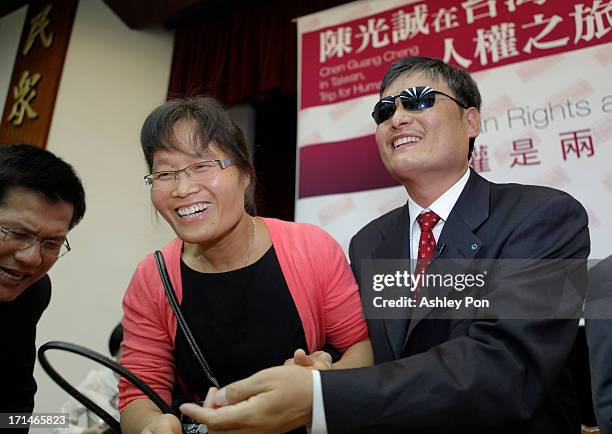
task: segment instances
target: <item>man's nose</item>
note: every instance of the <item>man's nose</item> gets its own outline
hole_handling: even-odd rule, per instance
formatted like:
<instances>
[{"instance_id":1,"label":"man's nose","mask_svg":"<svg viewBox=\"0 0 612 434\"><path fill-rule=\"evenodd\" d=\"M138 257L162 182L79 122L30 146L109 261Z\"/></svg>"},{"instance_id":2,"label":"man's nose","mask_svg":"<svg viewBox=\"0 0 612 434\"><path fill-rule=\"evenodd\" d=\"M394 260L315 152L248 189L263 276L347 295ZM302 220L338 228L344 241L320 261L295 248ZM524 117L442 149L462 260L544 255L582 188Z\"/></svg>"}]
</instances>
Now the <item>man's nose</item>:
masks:
<instances>
[{"instance_id":1,"label":"man's nose","mask_svg":"<svg viewBox=\"0 0 612 434\"><path fill-rule=\"evenodd\" d=\"M407 124L411 124L415 118L415 112L411 110L408 110L404 108L399 97L396 100L396 109L391 118L392 126L398 128Z\"/></svg>"},{"instance_id":2,"label":"man's nose","mask_svg":"<svg viewBox=\"0 0 612 434\"><path fill-rule=\"evenodd\" d=\"M42 247L38 239L35 243L28 247L20 249L15 252L14 256L16 260L31 267L36 267L42 263Z\"/></svg>"}]
</instances>

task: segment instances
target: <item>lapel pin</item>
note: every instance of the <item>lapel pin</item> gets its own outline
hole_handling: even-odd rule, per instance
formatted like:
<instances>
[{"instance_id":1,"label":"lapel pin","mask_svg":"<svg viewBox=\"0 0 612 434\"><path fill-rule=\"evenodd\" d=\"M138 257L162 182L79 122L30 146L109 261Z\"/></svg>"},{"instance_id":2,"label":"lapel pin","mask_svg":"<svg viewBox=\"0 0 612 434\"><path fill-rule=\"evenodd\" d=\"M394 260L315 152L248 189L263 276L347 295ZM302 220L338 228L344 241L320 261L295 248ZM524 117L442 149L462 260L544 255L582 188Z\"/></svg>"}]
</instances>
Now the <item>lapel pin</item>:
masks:
<instances>
[{"instance_id":1,"label":"lapel pin","mask_svg":"<svg viewBox=\"0 0 612 434\"><path fill-rule=\"evenodd\" d=\"M474 243L475 244L471 244L470 247L470 249L472 252L477 250L478 246L478 245Z\"/></svg>"}]
</instances>

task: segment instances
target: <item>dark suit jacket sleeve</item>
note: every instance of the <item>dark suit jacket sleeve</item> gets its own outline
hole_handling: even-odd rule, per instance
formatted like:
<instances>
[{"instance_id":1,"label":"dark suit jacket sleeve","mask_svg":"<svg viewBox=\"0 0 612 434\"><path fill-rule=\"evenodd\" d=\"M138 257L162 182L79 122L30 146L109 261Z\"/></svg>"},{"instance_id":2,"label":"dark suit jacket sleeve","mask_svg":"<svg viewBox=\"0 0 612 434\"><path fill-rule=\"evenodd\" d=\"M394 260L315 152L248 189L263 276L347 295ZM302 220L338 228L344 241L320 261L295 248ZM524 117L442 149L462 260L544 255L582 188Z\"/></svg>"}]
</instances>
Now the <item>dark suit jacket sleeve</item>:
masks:
<instances>
[{"instance_id":1,"label":"dark suit jacket sleeve","mask_svg":"<svg viewBox=\"0 0 612 434\"><path fill-rule=\"evenodd\" d=\"M586 332L588 341L594 409L602 434L612 434L612 255L598 264L589 271L589 291L587 296L586 317Z\"/></svg>"},{"instance_id":2,"label":"dark suit jacket sleeve","mask_svg":"<svg viewBox=\"0 0 612 434\"><path fill-rule=\"evenodd\" d=\"M572 348L577 328L577 320L503 320L491 321L477 320L471 322L466 333L422 353L398 360L356 370L321 372L326 417L329 434L354 432L391 433L395 432L440 433L496 431L509 421L526 420L533 414L550 386L557 377ZM499 258L587 258L590 244L585 210L579 203L567 195L558 195L544 202L521 221L515 222L515 228L504 244ZM539 280L521 289L530 292L540 288L553 288L560 283L543 274ZM353 246L352 253L356 252L359 246ZM353 257L351 262L361 259Z\"/></svg>"}]
</instances>

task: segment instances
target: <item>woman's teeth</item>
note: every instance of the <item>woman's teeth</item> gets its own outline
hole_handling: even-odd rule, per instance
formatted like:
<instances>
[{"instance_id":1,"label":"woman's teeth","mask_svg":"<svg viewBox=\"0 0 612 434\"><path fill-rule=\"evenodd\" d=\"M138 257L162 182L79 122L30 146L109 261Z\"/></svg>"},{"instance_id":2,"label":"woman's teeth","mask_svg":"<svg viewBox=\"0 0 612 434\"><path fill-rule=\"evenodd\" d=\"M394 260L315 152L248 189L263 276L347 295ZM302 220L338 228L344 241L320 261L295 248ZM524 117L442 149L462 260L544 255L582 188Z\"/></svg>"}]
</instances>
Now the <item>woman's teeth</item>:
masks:
<instances>
[{"instance_id":1,"label":"woman's teeth","mask_svg":"<svg viewBox=\"0 0 612 434\"><path fill-rule=\"evenodd\" d=\"M191 215L202 212L208 208L209 208L211 204L209 203L199 203L187 207L179 208L176 211L177 214L182 217L190 216Z\"/></svg>"}]
</instances>

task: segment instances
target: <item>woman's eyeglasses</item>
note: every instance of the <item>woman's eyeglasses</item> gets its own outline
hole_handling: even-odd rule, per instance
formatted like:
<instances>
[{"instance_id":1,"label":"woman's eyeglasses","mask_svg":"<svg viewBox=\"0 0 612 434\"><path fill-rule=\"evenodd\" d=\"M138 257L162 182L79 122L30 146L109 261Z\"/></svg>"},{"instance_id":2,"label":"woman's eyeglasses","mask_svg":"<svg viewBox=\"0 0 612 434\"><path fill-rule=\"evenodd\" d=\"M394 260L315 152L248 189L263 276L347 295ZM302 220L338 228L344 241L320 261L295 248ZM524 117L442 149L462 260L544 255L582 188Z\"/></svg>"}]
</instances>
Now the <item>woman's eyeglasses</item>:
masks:
<instances>
[{"instance_id":1,"label":"woman's eyeglasses","mask_svg":"<svg viewBox=\"0 0 612 434\"><path fill-rule=\"evenodd\" d=\"M400 101L404 109L414 111L421 111L433 107L436 101L436 95L442 95L447 97L456 103L462 108L467 109L467 107L455 98L442 92L434 90L428 86L419 86L406 89L402 91L398 95L385 97L375 104L372 114L376 124L380 124L393 116L396 110L396 98L400 97Z\"/></svg>"},{"instance_id":2,"label":"woman's eyeglasses","mask_svg":"<svg viewBox=\"0 0 612 434\"><path fill-rule=\"evenodd\" d=\"M214 178L218 174L220 170L224 169L234 164L232 160L222 159L224 160L207 160L196 163L175 171L161 171L152 173L144 177L145 183L151 190L162 190L174 188L178 179L179 174L183 172L189 180L193 180L206 181Z\"/></svg>"}]
</instances>

